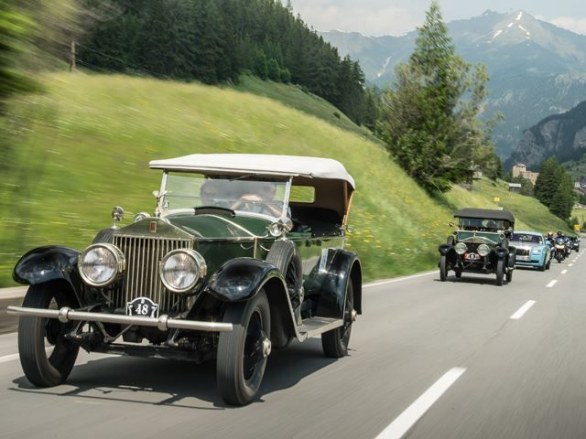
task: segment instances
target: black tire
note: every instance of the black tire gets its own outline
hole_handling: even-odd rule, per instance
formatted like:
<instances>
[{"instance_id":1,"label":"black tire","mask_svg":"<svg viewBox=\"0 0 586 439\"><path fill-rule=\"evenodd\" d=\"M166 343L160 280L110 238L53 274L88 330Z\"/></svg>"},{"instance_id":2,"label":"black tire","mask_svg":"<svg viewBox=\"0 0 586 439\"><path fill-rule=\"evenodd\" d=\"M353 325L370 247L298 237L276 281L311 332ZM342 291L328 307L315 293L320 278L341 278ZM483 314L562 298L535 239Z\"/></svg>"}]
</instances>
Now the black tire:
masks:
<instances>
[{"instance_id":1,"label":"black tire","mask_svg":"<svg viewBox=\"0 0 586 439\"><path fill-rule=\"evenodd\" d=\"M543 263L543 264L538 267L539 271L545 271L547 267L547 262L545 257Z\"/></svg>"},{"instance_id":2,"label":"black tire","mask_svg":"<svg viewBox=\"0 0 586 439\"><path fill-rule=\"evenodd\" d=\"M224 315L223 322L234 324L233 332L224 332L220 334L217 355L217 383L219 391L224 401L229 404L240 406L248 404L254 400L261 385L270 351L270 311L269 302L263 289L258 294L246 302L228 303Z\"/></svg>"},{"instance_id":3,"label":"black tire","mask_svg":"<svg viewBox=\"0 0 586 439\"><path fill-rule=\"evenodd\" d=\"M458 280L459 279L462 277L462 270L461 268L457 268L456 270L455 268L455 276Z\"/></svg>"},{"instance_id":4,"label":"black tire","mask_svg":"<svg viewBox=\"0 0 586 439\"><path fill-rule=\"evenodd\" d=\"M512 281L513 275L513 271L515 271L511 268L509 268L506 273L506 282L509 283Z\"/></svg>"},{"instance_id":5,"label":"black tire","mask_svg":"<svg viewBox=\"0 0 586 439\"><path fill-rule=\"evenodd\" d=\"M293 309L298 309L303 299L302 283L303 281L302 264L301 259L298 253L295 245L292 241L284 240L278 240L273 243L267 256L266 261L274 265L280 270L284 277Z\"/></svg>"},{"instance_id":6,"label":"black tire","mask_svg":"<svg viewBox=\"0 0 586 439\"><path fill-rule=\"evenodd\" d=\"M24 316L19 318L18 335L18 346L21 365L28 380L37 387L51 387L63 383L68 377L75 363L79 350L79 345L66 340L64 336L73 329L75 322L62 323L57 319L51 319L28 316ZM76 302L70 289L65 283L59 282L46 283L29 287L22 306L27 307L46 309L58 309L64 306L75 308ZM49 354L47 347L52 347Z\"/></svg>"},{"instance_id":7,"label":"black tire","mask_svg":"<svg viewBox=\"0 0 586 439\"><path fill-rule=\"evenodd\" d=\"M546 267L546 268L548 271L551 267L551 260L552 258L550 257L547 262Z\"/></svg>"},{"instance_id":8,"label":"black tire","mask_svg":"<svg viewBox=\"0 0 586 439\"><path fill-rule=\"evenodd\" d=\"M322 333L321 338L323 351L326 356L332 358L340 358L348 355L348 348L354 317L354 302L353 283L352 278L349 278L346 293L343 317L343 325L328 332Z\"/></svg>"},{"instance_id":9,"label":"black tire","mask_svg":"<svg viewBox=\"0 0 586 439\"><path fill-rule=\"evenodd\" d=\"M447 259L445 255L440 256L439 269L440 279L442 282L447 280Z\"/></svg>"},{"instance_id":10,"label":"black tire","mask_svg":"<svg viewBox=\"0 0 586 439\"><path fill-rule=\"evenodd\" d=\"M496 271L496 283L499 287L503 285L504 271L504 260L500 258L497 262Z\"/></svg>"}]
</instances>

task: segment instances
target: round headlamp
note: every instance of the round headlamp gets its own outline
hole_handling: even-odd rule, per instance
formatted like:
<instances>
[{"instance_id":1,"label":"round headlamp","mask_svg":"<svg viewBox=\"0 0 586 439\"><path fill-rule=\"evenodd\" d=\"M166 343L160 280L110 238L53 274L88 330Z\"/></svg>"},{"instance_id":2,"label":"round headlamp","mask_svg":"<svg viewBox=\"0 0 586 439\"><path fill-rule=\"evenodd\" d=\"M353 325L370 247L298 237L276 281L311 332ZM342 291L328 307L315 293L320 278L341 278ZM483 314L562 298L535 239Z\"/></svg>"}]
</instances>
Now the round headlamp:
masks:
<instances>
[{"instance_id":1,"label":"round headlamp","mask_svg":"<svg viewBox=\"0 0 586 439\"><path fill-rule=\"evenodd\" d=\"M458 242L455 246L455 251L460 255L465 253L467 249L467 248L466 244L462 242Z\"/></svg>"},{"instance_id":2,"label":"round headlamp","mask_svg":"<svg viewBox=\"0 0 586 439\"><path fill-rule=\"evenodd\" d=\"M202 255L195 251L190 249L177 249L166 254L161 263L160 274L161 281L168 290L175 293L183 293L191 291L207 273L207 266Z\"/></svg>"},{"instance_id":3,"label":"round headlamp","mask_svg":"<svg viewBox=\"0 0 586 439\"><path fill-rule=\"evenodd\" d=\"M117 247L108 243L98 243L90 246L84 251L80 255L78 259L78 266L81 277L87 284L97 287L104 287L112 283L117 280L126 268L126 260L121 250Z\"/></svg>"},{"instance_id":4,"label":"round headlamp","mask_svg":"<svg viewBox=\"0 0 586 439\"><path fill-rule=\"evenodd\" d=\"M484 244L480 244L478 247L477 251L479 255L483 257L486 256L490 253L490 248L488 245Z\"/></svg>"}]
</instances>

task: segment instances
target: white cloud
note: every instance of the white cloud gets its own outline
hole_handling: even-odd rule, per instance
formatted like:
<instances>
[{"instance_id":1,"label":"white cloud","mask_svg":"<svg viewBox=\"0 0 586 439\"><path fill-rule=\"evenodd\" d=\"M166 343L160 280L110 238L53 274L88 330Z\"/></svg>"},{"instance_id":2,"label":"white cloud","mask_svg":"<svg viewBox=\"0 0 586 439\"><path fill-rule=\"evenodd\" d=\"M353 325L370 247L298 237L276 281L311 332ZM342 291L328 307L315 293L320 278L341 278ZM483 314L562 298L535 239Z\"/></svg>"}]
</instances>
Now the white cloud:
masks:
<instances>
[{"instance_id":1,"label":"white cloud","mask_svg":"<svg viewBox=\"0 0 586 439\"><path fill-rule=\"evenodd\" d=\"M580 34L586 34L586 18L561 17L558 17L548 21L557 26L571 31Z\"/></svg>"}]
</instances>

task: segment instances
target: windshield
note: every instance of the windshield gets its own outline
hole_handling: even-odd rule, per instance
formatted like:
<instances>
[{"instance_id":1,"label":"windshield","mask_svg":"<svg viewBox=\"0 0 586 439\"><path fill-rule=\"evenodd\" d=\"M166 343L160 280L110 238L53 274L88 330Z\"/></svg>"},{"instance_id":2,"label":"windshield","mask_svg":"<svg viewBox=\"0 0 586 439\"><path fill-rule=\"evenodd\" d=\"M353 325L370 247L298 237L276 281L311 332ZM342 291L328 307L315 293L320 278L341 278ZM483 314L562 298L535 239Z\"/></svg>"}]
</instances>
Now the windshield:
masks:
<instances>
[{"instance_id":1,"label":"windshield","mask_svg":"<svg viewBox=\"0 0 586 439\"><path fill-rule=\"evenodd\" d=\"M539 235L530 234L518 233L514 233L512 236L511 241L512 241L531 244L543 244L543 238Z\"/></svg>"},{"instance_id":2,"label":"windshield","mask_svg":"<svg viewBox=\"0 0 586 439\"><path fill-rule=\"evenodd\" d=\"M238 212L262 214L274 217L281 217L285 211L285 198L287 191L288 181L273 181L253 176L245 176L238 178L216 178L199 174L175 173L169 173L164 190L164 197L162 205L164 210L188 209L207 207L216 207L230 209Z\"/></svg>"}]
</instances>

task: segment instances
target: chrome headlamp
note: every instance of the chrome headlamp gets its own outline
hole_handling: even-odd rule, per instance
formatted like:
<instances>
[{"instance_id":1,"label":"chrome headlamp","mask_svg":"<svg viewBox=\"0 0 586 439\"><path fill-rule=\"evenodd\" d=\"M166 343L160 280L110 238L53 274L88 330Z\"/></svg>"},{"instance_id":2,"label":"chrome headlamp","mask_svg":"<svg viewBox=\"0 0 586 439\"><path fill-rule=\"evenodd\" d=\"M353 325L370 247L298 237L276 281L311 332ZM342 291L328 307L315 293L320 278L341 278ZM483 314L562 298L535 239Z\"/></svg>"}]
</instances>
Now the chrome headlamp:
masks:
<instances>
[{"instance_id":1,"label":"chrome headlamp","mask_svg":"<svg viewBox=\"0 0 586 439\"><path fill-rule=\"evenodd\" d=\"M293 228L292 220L286 217L281 217L275 222L274 222L268 226L268 230L270 235L277 238L283 235L289 231Z\"/></svg>"},{"instance_id":2,"label":"chrome headlamp","mask_svg":"<svg viewBox=\"0 0 586 439\"><path fill-rule=\"evenodd\" d=\"M488 245L484 244L480 244L478 247L477 251L479 255L483 257L487 256L490 252L490 248Z\"/></svg>"},{"instance_id":3,"label":"chrome headlamp","mask_svg":"<svg viewBox=\"0 0 586 439\"><path fill-rule=\"evenodd\" d=\"M207 266L204 257L193 249L177 249L166 254L160 265L160 277L163 284L168 290L174 293L185 293L193 290L196 286L205 276L207 272Z\"/></svg>"},{"instance_id":4,"label":"chrome headlamp","mask_svg":"<svg viewBox=\"0 0 586 439\"><path fill-rule=\"evenodd\" d=\"M464 254L467 250L467 248L466 244L462 242L458 242L455 246L455 251L460 255Z\"/></svg>"},{"instance_id":5,"label":"chrome headlamp","mask_svg":"<svg viewBox=\"0 0 586 439\"><path fill-rule=\"evenodd\" d=\"M98 243L90 246L79 255L78 262L79 272L83 280L88 284L95 287L104 287L110 285L120 277L126 268L126 260L124 255L118 247L108 243Z\"/></svg>"}]
</instances>

